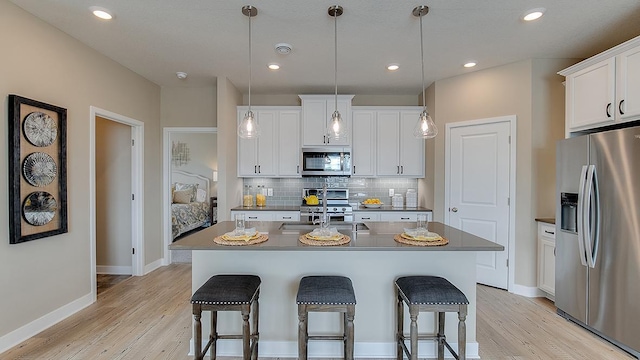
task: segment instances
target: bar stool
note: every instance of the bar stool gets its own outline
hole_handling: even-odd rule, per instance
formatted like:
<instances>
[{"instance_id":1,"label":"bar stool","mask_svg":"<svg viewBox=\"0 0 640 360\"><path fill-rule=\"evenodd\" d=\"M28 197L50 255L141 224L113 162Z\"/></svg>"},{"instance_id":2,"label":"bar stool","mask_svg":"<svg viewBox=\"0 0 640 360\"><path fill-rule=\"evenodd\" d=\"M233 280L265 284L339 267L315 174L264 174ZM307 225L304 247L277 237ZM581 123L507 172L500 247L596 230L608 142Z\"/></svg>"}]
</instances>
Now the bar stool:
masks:
<instances>
[{"instance_id":1,"label":"bar stool","mask_svg":"<svg viewBox=\"0 0 640 360\"><path fill-rule=\"evenodd\" d=\"M298 360L306 360L308 355L308 340L342 340L344 344L344 359L353 360L354 356L354 322L356 300L351 280L347 277L337 276L308 276L301 278L296 299L298 306L299 327L298 332ZM319 312L338 312L343 313L343 335L308 335L308 315L310 311Z\"/></svg>"},{"instance_id":2,"label":"bar stool","mask_svg":"<svg viewBox=\"0 0 640 360\"><path fill-rule=\"evenodd\" d=\"M259 308L258 300L261 281L260 277L253 275L214 275L192 295L191 301L194 318L194 334L195 360L203 359L207 351L211 346L211 359L216 359L216 342L220 339L243 339L243 360L258 359L258 346L259 334L258 330ZM242 335L218 335L217 330L217 311L240 311L243 319ZM201 317L202 311L211 311L211 329L209 340L204 349L202 349L202 334ZM251 313L251 307L253 307L252 324L253 332L251 332L249 321Z\"/></svg>"},{"instance_id":3,"label":"bar stool","mask_svg":"<svg viewBox=\"0 0 640 360\"><path fill-rule=\"evenodd\" d=\"M466 360L466 326L465 322L469 301L461 291L447 280L441 277L431 276L408 276L398 278L395 282L397 301L397 360L403 360L403 351L410 360L417 360L418 340L435 340L438 344L438 360L444 359L444 347L446 346L455 359ZM453 350L447 341L444 333L445 325L445 312L458 312L458 354ZM419 312L437 312L437 334L418 335L417 320ZM411 320L409 337L411 352L404 343L407 339L403 332L404 318L403 302L407 304Z\"/></svg>"}]
</instances>

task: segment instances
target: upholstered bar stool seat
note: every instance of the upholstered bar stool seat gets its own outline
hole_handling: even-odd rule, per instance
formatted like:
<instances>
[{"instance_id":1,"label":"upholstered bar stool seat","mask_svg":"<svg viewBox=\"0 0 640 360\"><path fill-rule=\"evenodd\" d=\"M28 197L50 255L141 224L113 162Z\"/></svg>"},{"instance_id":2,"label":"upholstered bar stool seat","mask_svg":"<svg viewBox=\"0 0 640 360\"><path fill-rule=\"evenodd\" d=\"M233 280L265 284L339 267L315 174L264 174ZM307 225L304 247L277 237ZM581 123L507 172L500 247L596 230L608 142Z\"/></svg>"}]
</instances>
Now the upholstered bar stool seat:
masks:
<instances>
[{"instance_id":1,"label":"upholstered bar stool seat","mask_svg":"<svg viewBox=\"0 0 640 360\"><path fill-rule=\"evenodd\" d=\"M261 281L260 277L253 275L214 275L193 294L191 301L194 318L194 335L195 359L202 359L211 347L211 359L216 359L216 342L220 339L243 339L243 360L258 359L258 346L259 334L258 329L259 307L258 299ZM217 330L217 311L240 311L243 320L242 335L218 335ZM202 334L201 317L202 311L211 311L211 331L208 342L203 350L202 346ZM253 324L249 325L250 316Z\"/></svg>"},{"instance_id":2,"label":"upholstered bar stool seat","mask_svg":"<svg viewBox=\"0 0 640 360\"><path fill-rule=\"evenodd\" d=\"M404 352L410 360L414 360L418 358L417 348L418 340L435 340L438 344L438 360L444 359L444 347L446 346L450 353L457 359L466 359L466 327L465 323L467 312L468 299L461 291L447 280L441 277L431 276L408 276L398 278L395 282L397 301L397 330L396 335L398 348L397 353L397 359L402 360ZM458 312L458 353L455 352L447 341L444 333L445 325L445 312ZM418 335L417 320L419 312L437 312L437 334ZM405 343L407 338L404 334L404 303L408 305L411 322L409 339L411 351L407 347Z\"/></svg>"},{"instance_id":3,"label":"upholstered bar stool seat","mask_svg":"<svg viewBox=\"0 0 640 360\"><path fill-rule=\"evenodd\" d=\"M341 340L344 344L344 357L349 360L353 360L354 346L354 322L356 299L351 280L347 277L337 276L309 276L301 278L296 299L298 306L299 327L298 336L298 359L307 360L308 340ZM328 335L319 335L309 336L308 331L308 312L338 312L343 314L343 334L338 336Z\"/></svg>"}]
</instances>

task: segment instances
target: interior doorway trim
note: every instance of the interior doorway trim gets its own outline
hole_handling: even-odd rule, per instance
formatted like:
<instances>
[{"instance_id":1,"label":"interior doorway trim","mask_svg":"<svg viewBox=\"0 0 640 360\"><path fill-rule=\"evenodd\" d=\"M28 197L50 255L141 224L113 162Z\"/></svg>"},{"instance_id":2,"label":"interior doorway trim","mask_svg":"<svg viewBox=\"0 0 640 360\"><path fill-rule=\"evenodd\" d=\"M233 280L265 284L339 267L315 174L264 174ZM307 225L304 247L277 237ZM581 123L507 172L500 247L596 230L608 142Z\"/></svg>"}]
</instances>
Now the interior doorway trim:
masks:
<instances>
[{"instance_id":1,"label":"interior doorway trim","mask_svg":"<svg viewBox=\"0 0 640 360\"><path fill-rule=\"evenodd\" d=\"M514 292L515 286L515 269L516 265L515 248L515 232L516 210L516 163L517 135L516 128L517 118L516 114L498 117L456 122L446 124L445 148L446 150L451 142L451 129L461 127L492 124L502 122L508 122L510 125L510 134L509 187L509 197L510 201L509 212L509 224L508 255L509 259L508 274L508 292ZM445 179L444 183L445 187L444 206L443 211L445 224L449 224L450 188L449 184L451 173L450 154L445 151Z\"/></svg>"},{"instance_id":2,"label":"interior doorway trim","mask_svg":"<svg viewBox=\"0 0 640 360\"><path fill-rule=\"evenodd\" d=\"M163 238L164 240L162 265L169 265L171 262L171 253L168 248L172 241L171 234L171 211L170 213L171 201L170 197L171 192L166 190L170 188L171 182L171 135L175 133L190 133L205 134L203 133L217 134L217 127L163 127L163 182L162 186L163 192L162 205L163 203Z\"/></svg>"},{"instance_id":3,"label":"interior doorway trim","mask_svg":"<svg viewBox=\"0 0 640 360\"><path fill-rule=\"evenodd\" d=\"M131 212L132 236L132 246L135 251L132 255L132 275L137 276L144 275L144 228L143 224L144 214L143 210L144 200L143 186L144 182L144 123L140 121L93 106L90 106L90 192L89 196L90 202L90 252L91 294L93 301L96 301L97 295L96 270L96 115L131 127L132 144L131 175L131 189L133 197Z\"/></svg>"}]
</instances>

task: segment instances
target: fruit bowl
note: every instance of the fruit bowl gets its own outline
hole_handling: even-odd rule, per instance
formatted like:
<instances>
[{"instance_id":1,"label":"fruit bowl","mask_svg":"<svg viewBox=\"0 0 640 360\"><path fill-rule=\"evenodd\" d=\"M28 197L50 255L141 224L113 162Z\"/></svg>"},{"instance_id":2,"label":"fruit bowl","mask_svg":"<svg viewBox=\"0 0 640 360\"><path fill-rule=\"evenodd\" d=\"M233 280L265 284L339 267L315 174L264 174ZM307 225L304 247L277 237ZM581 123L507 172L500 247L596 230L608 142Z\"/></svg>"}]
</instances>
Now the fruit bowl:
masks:
<instances>
[{"instance_id":1,"label":"fruit bowl","mask_svg":"<svg viewBox=\"0 0 640 360\"><path fill-rule=\"evenodd\" d=\"M364 206L366 208L379 208L383 205L385 204L381 203L364 203L363 201L362 206Z\"/></svg>"}]
</instances>

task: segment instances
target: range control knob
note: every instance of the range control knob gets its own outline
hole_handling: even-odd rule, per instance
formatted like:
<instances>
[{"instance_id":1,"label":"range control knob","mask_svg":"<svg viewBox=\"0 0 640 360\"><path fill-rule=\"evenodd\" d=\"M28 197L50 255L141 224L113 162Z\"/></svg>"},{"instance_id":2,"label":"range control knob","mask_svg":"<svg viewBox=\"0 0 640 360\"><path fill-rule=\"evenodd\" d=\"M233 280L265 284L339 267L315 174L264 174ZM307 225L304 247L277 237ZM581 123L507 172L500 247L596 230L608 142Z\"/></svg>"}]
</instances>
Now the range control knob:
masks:
<instances>
[{"instance_id":1,"label":"range control knob","mask_svg":"<svg viewBox=\"0 0 640 360\"><path fill-rule=\"evenodd\" d=\"M346 212L346 208L342 208L342 211L345 212Z\"/></svg>"},{"instance_id":2,"label":"range control knob","mask_svg":"<svg viewBox=\"0 0 640 360\"><path fill-rule=\"evenodd\" d=\"M334 207L333 210L335 213L337 210L337 208Z\"/></svg>"}]
</instances>

